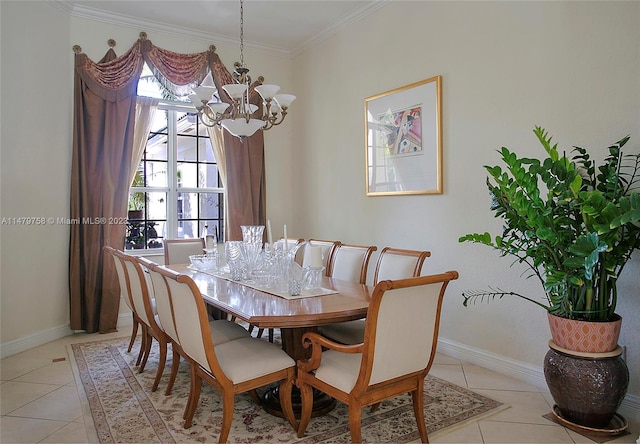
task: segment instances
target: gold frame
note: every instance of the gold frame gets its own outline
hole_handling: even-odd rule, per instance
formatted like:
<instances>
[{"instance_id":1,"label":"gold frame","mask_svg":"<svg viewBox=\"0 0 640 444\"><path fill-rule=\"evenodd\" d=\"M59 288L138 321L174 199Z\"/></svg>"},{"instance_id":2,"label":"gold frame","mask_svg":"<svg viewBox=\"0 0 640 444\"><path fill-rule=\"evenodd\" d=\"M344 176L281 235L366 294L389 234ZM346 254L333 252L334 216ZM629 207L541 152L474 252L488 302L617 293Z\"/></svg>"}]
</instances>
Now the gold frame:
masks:
<instances>
[{"instance_id":1,"label":"gold frame","mask_svg":"<svg viewBox=\"0 0 640 444\"><path fill-rule=\"evenodd\" d=\"M364 99L365 163L365 186L367 196L432 194L442 194L442 84L441 76L436 76Z\"/></svg>"}]
</instances>

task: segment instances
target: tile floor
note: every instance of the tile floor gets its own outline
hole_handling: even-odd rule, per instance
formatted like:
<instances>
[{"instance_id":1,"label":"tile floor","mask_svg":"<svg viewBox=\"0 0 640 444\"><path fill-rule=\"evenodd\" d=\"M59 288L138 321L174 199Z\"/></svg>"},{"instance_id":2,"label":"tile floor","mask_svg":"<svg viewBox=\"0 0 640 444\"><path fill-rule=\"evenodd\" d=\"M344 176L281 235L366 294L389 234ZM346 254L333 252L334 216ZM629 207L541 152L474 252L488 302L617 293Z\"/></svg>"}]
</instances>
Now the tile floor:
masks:
<instances>
[{"instance_id":1,"label":"tile floor","mask_svg":"<svg viewBox=\"0 0 640 444\"><path fill-rule=\"evenodd\" d=\"M67 355L66 345L74 343L107 339L118 336L126 336L130 333L124 329L119 333L104 335L76 334L0 360L0 443L85 443L90 441L86 429L73 375ZM468 364L439 354L432 368L431 374L508 404L510 408L489 417L448 433L434 437L431 441L437 443L592 443L594 442L549 421L541 416L549 412L553 403L549 394L535 387L477 366ZM629 424L630 435L620 437L609 443L635 443L640 433L640 424Z\"/></svg>"}]
</instances>

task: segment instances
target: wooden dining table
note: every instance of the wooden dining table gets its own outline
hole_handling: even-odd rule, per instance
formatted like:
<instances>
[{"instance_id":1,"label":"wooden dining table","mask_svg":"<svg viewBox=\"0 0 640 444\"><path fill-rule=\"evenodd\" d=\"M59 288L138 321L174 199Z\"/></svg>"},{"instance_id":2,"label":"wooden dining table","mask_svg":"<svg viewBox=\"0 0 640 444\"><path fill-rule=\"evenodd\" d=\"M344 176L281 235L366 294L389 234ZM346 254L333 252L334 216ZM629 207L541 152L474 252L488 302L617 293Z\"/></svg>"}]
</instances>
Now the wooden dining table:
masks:
<instances>
[{"instance_id":1,"label":"wooden dining table","mask_svg":"<svg viewBox=\"0 0 640 444\"><path fill-rule=\"evenodd\" d=\"M373 287L323 276L321 287L327 289L334 290L334 293L317 296L289 299L271 293L267 290L260 290L239 282L226 279L210 273L198 271L185 264L167 265L167 267L179 273L189 275L197 285L204 300L207 304L259 328L280 328L283 350L296 361L306 359L310 356L310 349L305 349L302 344L302 337L306 332L315 331L322 325L365 318L373 291ZM335 400L318 392L314 397L313 415L318 416L326 413L335 407ZM282 417L277 390L271 390L266 393L263 400L263 406L267 412ZM294 411L299 412L299 394L294 392Z\"/></svg>"}]
</instances>

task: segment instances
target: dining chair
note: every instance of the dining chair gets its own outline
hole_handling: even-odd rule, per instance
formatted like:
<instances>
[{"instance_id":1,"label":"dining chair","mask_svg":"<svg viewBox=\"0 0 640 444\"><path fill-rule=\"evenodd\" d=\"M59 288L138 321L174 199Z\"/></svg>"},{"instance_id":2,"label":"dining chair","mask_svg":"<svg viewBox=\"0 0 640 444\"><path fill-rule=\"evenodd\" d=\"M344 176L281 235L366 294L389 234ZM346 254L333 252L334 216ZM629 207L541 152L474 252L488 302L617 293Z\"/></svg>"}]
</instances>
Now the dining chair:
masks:
<instances>
[{"instance_id":1,"label":"dining chair","mask_svg":"<svg viewBox=\"0 0 640 444\"><path fill-rule=\"evenodd\" d=\"M313 387L348 405L349 424L352 442L361 443L361 408L407 392L411 393L414 413L421 441L428 442L424 413L424 380L430 370L436 350L442 302L449 281L459 278L456 270L443 273L397 280L383 280L374 287L365 326L365 340L357 345L343 345L330 340L315 332L308 332L303 335L303 344L305 348L311 347L311 357L307 360L299 360L296 383L301 393L302 409L297 433L298 437L302 437L310 421L313 401Z\"/></svg>"},{"instance_id":2,"label":"dining chair","mask_svg":"<svg viewBox=\"0 0 640 444\"><path fill-rule=\"evenodd\" d=\"M424 250L414 250L385 247L381 252L378 258L374 274L373 286L383 280L396 280L419 276L421 274L423 265L427 257L430 257L430 251ZM346 344L357 344L362 342L364 338L364 319L331 324L319 327L319 332L323 335L334 341Z\"/></svg>"},{"instance_id":3,"label":"dining chair","mask_svg":"<svg viewBox=\"0 0 640 444\"><path fill-rule=\"evenodd\" d=\"M183 239L164 239L164 261L165 265L176 264L189 264L190 262L189 256L194 255L203 254L205 246L205 242L203 238L187 238Z\"/></svg>"},{"instance_id":4,"label":"dining chair","mask_svg":"<svg viewBox=\"0 0 640 444\"><path fill-rule=\"evenodd\" d=\"M377 250L377 246L364 246L344 244L340 242L334 248L328 259L327 272L327 276L342 280L364 284L366 283L369 262L372 254Z\"/></svg>"},{"instance_id":5,"label":"dining chair","mask_svg":"<svg viewBox=\"0 0 640 444\"><path fill-rule=\"evenodd\" d=\"M172 364L170 378L164 394L169 396L175 382L181 357L190 363L191 361L182 349L176 329L171 298L165 277L171 279L177 279L178 273L161 266L143 257L138 257L137 259L142 268L149 276L153 289L155 300L156 310L162 326L172 347ZM225 320L209 320L209 330L215 344L220 344L237 339L250 337L249 332L238 324Z\"/></svg>"},{"instance_id":6,"label":"dining chair","mask_svg":"<svg viewBox=\"0 0 640 444\"><path fill-rule=\"evenodd\" d=\"M328 275L328 268L327 266L332 255L336 247L342 242L336 241L313 239L309 239L307 242L307 246L314 246L322 248L322 257L323 265L325 268L325 275ZM302 263L303 268L308 265L310 261L310 248L305 248Z\"/></svg>"},{"instance_id":7,"label":"dining chair","mask_svg":"<svg viewBox=\"0 0 640 444\"><path fill-rule=\"evenodd\" d=\"M297 425L292 406L292 388L295 376L295 362L279 346L253 337L238 339L224 343L216 343L209 331L209 325L204 301L195 282L188 275L177 275L166 280L172 304L177 335L182 349L191 360L191 388L185 417L184 428L191 427L200 396L201 384L203 380L221 393L223 414L218 442L223 443L227 441L233 418L235 394L249 392L254 401L258 401L255 389L273 383L279 382L279 397L285 417L295 430Z\"/></svg>"},{"instance_id":8,"label":"dining chair","mask_svg":"<svg viewBox=\"0 0 640 444\"><path fill-rule=\"evenodd\" d=\"M129 291L127 281L127 277L121 262L116 256L116 249L110 246L104 246L103 250L112 257L118 278L120 287L121 297L125 302L125 303L132 313L132 332L127 352L131 352L133 346L135 342L140 324L140 319L133 305ZM142 357L142 344L136 361L136 365L139 365Z\"/></svg>"},{"instance_id":9,"label":"dining chair","mask_svg":"<svg viewBox=\"0 0 640 444\"><path fill-rule=\"evenodd\" d=\"M153 340L154 338L158 342L160 354L155 378L152 387L152 391L156 391L165 368L168 341L167 336L163 328L157 315L155 300L153 296L151 284L139 263L136 257L117 250L116 255L120 260L123 266L128 283L129 290L133 304L139 316L143 329L142 340L143 354L142 361L139 366L138 373L142 373L146 365L150 352Z\"/></svg>"}]
</instances>

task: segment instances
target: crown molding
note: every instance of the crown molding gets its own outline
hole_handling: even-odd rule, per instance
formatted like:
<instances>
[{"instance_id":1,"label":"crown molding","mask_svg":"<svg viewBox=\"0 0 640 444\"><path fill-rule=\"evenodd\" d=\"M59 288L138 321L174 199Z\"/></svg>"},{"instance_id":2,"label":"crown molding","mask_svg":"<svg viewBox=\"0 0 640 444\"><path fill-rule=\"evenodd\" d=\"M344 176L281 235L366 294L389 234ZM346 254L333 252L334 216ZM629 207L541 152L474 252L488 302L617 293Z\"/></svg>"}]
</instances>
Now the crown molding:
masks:
<instances>
[{"instance_id":1,"label":"crown molding","mask_svg":"<svg viewBox=\"0 0 640 444\"><path fill-rule=\"evenodd\" d=\"M191 29L173 24L149 20L108 12L94 8L76 4L71 0L47 0L53 5L67 12L72 16L114 25L131 28L151 34L151 30L175 36L202 41L208 44L216 43L236 46L240 45L240 40L222 35ZM368 4L361 8L345 16L323 31L292 50L285 49L269 45L245 41L244 46L257 52L290 59L328 38L384 6L394 0L379 0Z\"/></svg>"},{"instance_id":2,"label":"crown molding","mask_svg":"<svg viewBox=\"0 0 640 444\"><path fill-rule=\"evenodd\" d=\"M290 56L292 57L302 53L311 47L325 40L344 29L385 6L394 0L377 0L345 16L320 33L307 40L307 41L290 51Z\"/></svg>"}]
</instances>

